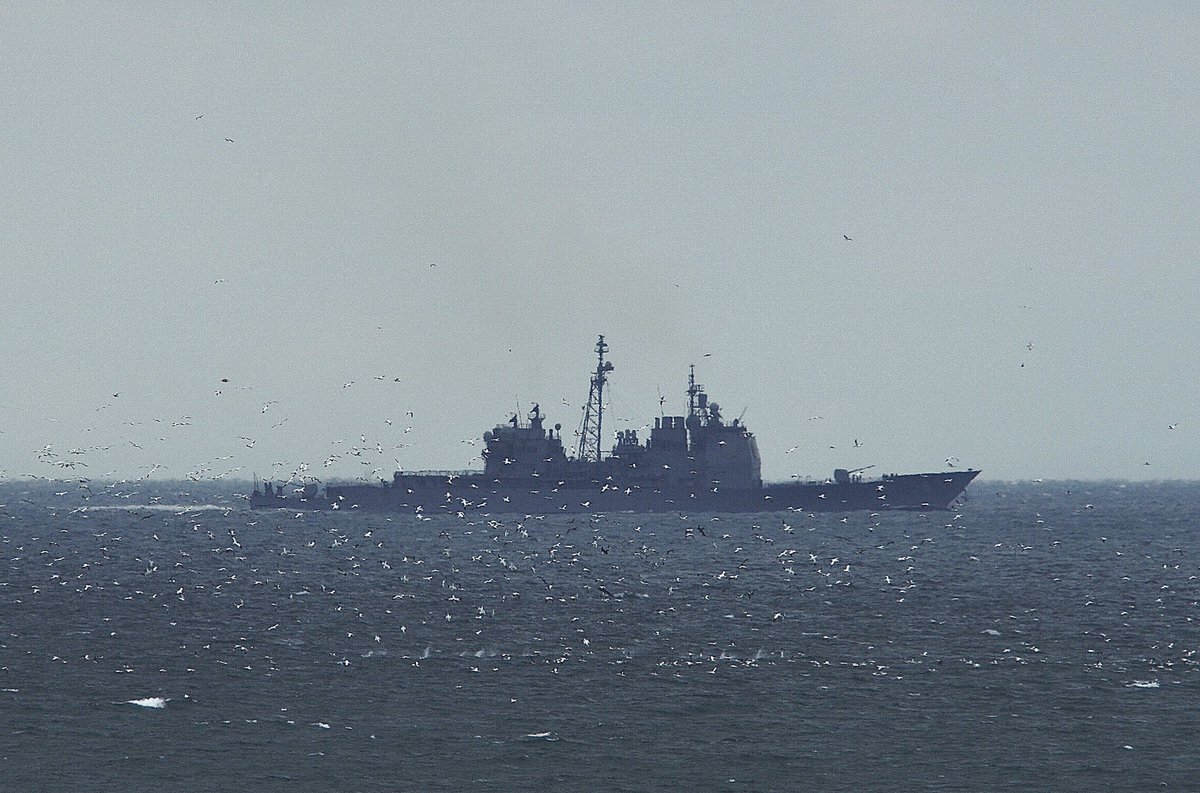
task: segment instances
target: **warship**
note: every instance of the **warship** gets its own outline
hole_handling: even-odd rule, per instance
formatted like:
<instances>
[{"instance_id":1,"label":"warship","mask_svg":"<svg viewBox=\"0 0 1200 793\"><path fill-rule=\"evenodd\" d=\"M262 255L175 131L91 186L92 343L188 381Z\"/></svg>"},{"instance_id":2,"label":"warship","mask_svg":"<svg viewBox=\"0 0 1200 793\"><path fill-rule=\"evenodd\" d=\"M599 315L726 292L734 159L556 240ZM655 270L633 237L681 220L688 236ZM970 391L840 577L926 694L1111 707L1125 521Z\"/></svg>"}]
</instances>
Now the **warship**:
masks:
<instances>
[{"instance_id":1,"label":"warship","mask_svg":"<svg viewBox=\"0 0 1200 793\"><path fill-rule=\"evenodd\" d=\"M249 498L251 507L329 510L353 509L430 515L440 513L516 513L530 515L589 512L708 512L944 510L952 507L979 470L957 470L934 473L863 475L870 468L836 469L829 479L764 483L756 438L739 418L726 422L719 406L696 381L694 364L688 373L687 416L659 416L643 443L635 429L619 430L609 453L602 453L604 388L614 366L605 356L609 349L602 334L594 348L598 359L573 456L567 453L560 423L549 429L537 403L523 419L518 414L483 434L483 470L395 472L390 482L337 484L256 482Z\"/></svg>"}]
</instances>

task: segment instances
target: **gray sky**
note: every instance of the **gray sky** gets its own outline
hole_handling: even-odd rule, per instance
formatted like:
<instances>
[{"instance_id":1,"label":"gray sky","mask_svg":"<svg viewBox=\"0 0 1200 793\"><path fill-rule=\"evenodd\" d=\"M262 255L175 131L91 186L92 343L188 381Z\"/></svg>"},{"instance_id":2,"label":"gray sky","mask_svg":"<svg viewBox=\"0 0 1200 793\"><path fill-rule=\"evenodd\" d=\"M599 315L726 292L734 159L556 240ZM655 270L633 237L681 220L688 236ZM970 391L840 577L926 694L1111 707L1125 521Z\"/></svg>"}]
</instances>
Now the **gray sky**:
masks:
<instances>
[{"instance_id":1,"label":"gray sky","mask_svg":"<svg viewBox=\"0 0 1200 793\"><path fill-rule=\"evenodd\" d=\"M641 427L657 415L660 389L670 413L682 413L689 362L713 397L756 432L769 480L871 464L895 472L978 466L987 478L1200 478L1200 409L1197 402L1200 299L1200 15L1192 4L601 4L0 3L4 375L0 403L0 466L6 475L158 476L286 476L304 461L321 478L390 475L390 470L472 466L482 432L536 401L569 438L578 426L597 334L606 333L614 363L607 428Z\"/></svg>"}]
</instances>

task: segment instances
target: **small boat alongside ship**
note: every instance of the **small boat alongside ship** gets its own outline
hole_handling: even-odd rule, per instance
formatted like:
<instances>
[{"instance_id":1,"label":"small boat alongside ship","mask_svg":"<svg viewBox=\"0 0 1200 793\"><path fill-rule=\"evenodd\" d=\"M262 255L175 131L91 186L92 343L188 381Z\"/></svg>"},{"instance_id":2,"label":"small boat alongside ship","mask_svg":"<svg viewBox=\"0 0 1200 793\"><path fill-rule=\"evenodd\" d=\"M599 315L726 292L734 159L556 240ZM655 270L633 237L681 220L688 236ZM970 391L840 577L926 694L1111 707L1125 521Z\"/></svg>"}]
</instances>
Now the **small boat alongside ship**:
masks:
<instances>
[{"instance_id":1,"label":"small boat alongside ship","mask_svg":"<svg viewBox=\"0 0 1200 793\"><path fill-rule=\"evenodd\" d=\"M763 483L756 436L738 419L728 422L695 378L694 366L688 375L688 415L657 417L644 443L636 430L620 430L610 451L602 454L603 390L614 365L606 359L607 345L602 335L595 346L597 361L577 445L569 456L558 423L549 429L536 403L523 421L518 415L484 433L483 471L395 472L390 482L317 485L311 482L299 487L256 482L250 497L251 507L328 510L355 509L387 512L446 513L517 513L531 515L590 512L699 512L732 513L778 511L937 510L950 508L980 471L964 470L865 477L865 469L837 469L828 480Z\"/></svg>"}]
</instances>

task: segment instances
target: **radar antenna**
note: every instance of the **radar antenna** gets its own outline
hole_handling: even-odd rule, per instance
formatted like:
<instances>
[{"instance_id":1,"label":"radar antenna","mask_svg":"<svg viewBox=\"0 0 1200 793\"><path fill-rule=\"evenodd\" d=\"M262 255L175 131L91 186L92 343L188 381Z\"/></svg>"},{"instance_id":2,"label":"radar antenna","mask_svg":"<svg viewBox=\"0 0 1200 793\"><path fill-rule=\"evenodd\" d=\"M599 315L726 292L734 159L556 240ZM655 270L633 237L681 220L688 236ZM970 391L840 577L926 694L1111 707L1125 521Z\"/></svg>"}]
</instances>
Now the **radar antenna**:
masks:
<instances>
[{"instance_id":1,"label":"radar antenna","mask_svg":"<svg viewBox=\"0 0 1200 793\"><path fill-rule=\"evenodd\" d=\"M613 364L605 360L605 354L609 349L604 340L604 336L600 334L595 348L598 358L597 368L592 376L588 400L584 413L577 456L578 460L599 462L601 458L602 419L603 405L603 389L607 379L607 373L613 371Z\"/></svg>"}]
</instances>

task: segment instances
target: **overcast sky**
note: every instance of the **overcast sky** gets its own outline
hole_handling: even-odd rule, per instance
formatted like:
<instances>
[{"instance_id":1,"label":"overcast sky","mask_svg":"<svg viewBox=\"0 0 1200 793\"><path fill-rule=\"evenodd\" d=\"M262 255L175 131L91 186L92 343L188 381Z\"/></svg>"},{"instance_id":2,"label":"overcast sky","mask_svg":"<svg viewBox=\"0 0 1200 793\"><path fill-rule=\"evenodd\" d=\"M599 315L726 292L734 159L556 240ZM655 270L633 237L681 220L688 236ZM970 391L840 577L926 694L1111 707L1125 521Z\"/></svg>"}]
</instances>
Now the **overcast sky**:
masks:
<instances>
[{"instance_id":1,"label":"overcast sky","mask_svg":"<svg viewBox=\"0 0 1200 793\"><path fill-rule=\"evenodd\" d=\"M724 411L756 432L768 480L875 464L879 473L981 467L986 478L1200 478L1200 222L1200 15L1193 4L993 4L227 3L140 4L0 3L0 160L4 376L0 393L0 464L5 476L285 477L303 464L319 478L389 477L392 470L477 466L482 432L537 401L570 441L580 421L597 334L606 334L614 364L605 430L640 428L660 413L682 414L689 363Z\"/></svg>"}]
</instances>

